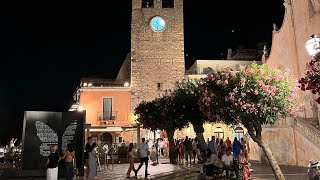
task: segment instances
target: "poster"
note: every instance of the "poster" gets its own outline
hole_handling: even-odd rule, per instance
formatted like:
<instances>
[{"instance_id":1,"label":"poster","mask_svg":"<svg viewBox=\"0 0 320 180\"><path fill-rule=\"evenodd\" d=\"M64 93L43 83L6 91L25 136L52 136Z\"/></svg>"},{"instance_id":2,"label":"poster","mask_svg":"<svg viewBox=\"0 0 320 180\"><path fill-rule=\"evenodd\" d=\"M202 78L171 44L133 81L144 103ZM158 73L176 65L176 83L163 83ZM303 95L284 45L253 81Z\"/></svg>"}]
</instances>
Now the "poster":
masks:
<instances>
[{"instance_id":1,"label":"poster","mask_svg":"<svg viewBox=\"0 0 320 180\"><path fill-rule=\"evenodd\" d=\"M58 153L62 156L66 150L68 144L72 144L75 151L76 157L77 166L80 175L83 175L83 166L84 158L83 154L84 150L84 138L85 116L85 111L80 112L76 111L68 112L55 112L33 111L26 111L24 119L23 135L22 154L22 170L42 170L46 168L47 157L50 153L50 145L57 145L58 149ZM64 164L62 160L59 165L59 169L62 169Z\"/></svg>"}]
</instances>

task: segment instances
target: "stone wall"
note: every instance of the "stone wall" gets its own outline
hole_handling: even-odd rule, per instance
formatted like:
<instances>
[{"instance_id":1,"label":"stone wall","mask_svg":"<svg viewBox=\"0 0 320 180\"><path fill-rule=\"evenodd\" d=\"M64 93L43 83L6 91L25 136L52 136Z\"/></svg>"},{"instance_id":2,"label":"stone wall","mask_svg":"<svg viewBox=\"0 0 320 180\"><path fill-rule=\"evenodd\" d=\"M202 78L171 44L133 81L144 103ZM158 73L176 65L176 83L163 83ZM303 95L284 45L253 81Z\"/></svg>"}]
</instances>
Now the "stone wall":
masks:
<instances>
[{"instance_id":1,"label":"stone wall","mask_svg":"<svg viewBox=\"0 0 320 180\"><path fill-rule=\"evenodd\" d=\"M294 132L292 126L293 122L292 119L287 118L289 119L283 119L278 121L278 123L273 126L267 126L263 127L262 136L263 139L268 145L279 164L290 165L295 165L296 161L295 155L296 155L295 141L293 137L294 137ZM268 161L265 156L263 150L259 147L257 143L250 139L249 143L250 147L250 159L253 160L257 160L264 163L268 163Z\"/></svg>"},{"instance_id":2,"label":"stone wall","mask_svg":"<svg viewBox=\"0 0 320 180\"><path fill-rule=\"evenodd\" d=\"M308 55L305 44L312 34L320 34L320 18L319 9L320 5L318 0L284 0L285 13L283 23L279 30L275 29L273 32L271 52L266 64L278 68L287 69L298 79L304 76L306 65L312 58ZM309 160L315 158L315 159L319 158L319 146L315 145L317 140L308 138L308 134L310 134L312 130L308 127L305 126L301 128L302 125L296 123L285 128L280 126L272 128L266 126L263 130L263 138L269 143L274 154L279 164L298 165L306 166ZM300 92L301 102L305 102L304 111L298 114L302 119L309 120L315 120L319 119L318 114L319 110L315 102L315 98L310 92ZM255 142L254 144L253 142L251 154L252 158L258 160L265 161L264 154ZM291 155L291 158L287 157L287 153Z\"/></svg>"},{"instance_id":3,"label":"stone wall","mask_svg":"<svg viewBox=\"0 0 320 180\"><path fill-rule=\"evenodd\" d=\"M314 159L320 159L320 148L316 146L315 145L314 143L305 138L306 137L297 131L294 131L294 134L296 146L296 150L297 154L296 155L297 161L296 165L303 166L308 166L309 164L309 160Z\"/></svg>"},{"instance_id":4,"label":"stone wall","mask_svg":"<svg viewBox=\"0 0 320 180\"><path fill-rule=\"evenodd\" d=\"M122 83L128 81L129 83L131 72L131 55L132 54L128 53L125 60L124 61L119 71L115 81L117 83Z\"/></svg>"},{"instance_id":5,"label":"stone wall","mask_svg":"<svg viewBox=\"0 0 320 180\"><path fill-rule=\"evenodd\" d=\"M272 44L270 55L266 63L272 66L285 69L287 67L296 78L301 78L304 74L307 62L308 62L313 58L308 55L305 46L306 41L309 40L311 35L320 33L320 23L319 4L317 0L284 0L285 13L283 23L280 29L273 31ZM314 110L316 106L314 102L313 96L305 92L300 94L306 106L305 105L304 112L300 114L305 118L310 119L317 119L317 112Z\"/></svg>"},{"instance_id":6,"label":"stone wall","mask_svg":"<svg viewBox=\"0 0 320 180\"><path fill-rule=\"evenodd\" d=\"M280 120L279 123L274 126L263 127L263 131L262 136L269 146L278 163L284 165L293 165L306 166L309 164L309 160L314 159L320 159L320 136L317 130L311 127L306 123L300 120L295 120L288 118L289 119ZM251 138L249 142L250 146L250 160L257 160L264 163L268 163L263 151Z\"/></svg>"},{"instance_id":7,"label":"stone wall","mask_svg":"<svg viewBox=\"0 0 320 180\"><path fill-rule=\"evenodd\" d=\"M185 74L184 49L183 13L183 0L175 0L174 8L161 8L161 0L154 0L154 8L141 8L141 0L133 0L132 11L131 42L131 108L132 112L137 105L143 100L151 100L163 93L167 89L172 89L176 81L183 79ZM150 20L155 16L162 16L166 22L166 28L161 32L154 32L150 27ZM160 88L157 87L159 83Z\"/></svg>"}]
</instances>

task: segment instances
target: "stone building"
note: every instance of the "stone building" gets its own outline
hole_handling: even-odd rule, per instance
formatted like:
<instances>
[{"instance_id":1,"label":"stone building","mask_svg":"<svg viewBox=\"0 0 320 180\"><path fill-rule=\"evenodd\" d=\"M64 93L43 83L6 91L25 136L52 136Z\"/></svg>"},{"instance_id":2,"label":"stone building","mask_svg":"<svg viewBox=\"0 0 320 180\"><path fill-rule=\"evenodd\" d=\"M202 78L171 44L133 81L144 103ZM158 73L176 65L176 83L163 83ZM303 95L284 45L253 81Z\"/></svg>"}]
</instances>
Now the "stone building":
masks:
<instances>
[{"instance_id":1,"label":"stone building","mask_svg":"<svg viewBox=\"0 0 320 180\"><path fill-rule=\"evenodd\" d=\"M198 78L199 73L204 74L212 69L220 68L224 62L217 63L213 61L199 60L185 73L184 50L183 13L183 0L132 0L131 50L124 62L116 78L95 84L92 79L87 82L82 81L79 91L80 103L87 111L87 121L90 126L90 133L101 139L106 132L108 138L112 137L112 142L121 139L132 142L140 140L140 129L134 122L133 110L140 101L154 99L165 90L172 88L175 82L184 78L186 74L188 78ZM279 28L274 25L271 50L269 53L265 47L261 61L275 67L290 69L292 74L298 78L302 77L307 62L312 59L307 53L304 46L305 42L309 39L311 34L318 34L320 29L320 0L284 0L285 15L282 26ZM298 165L307 165L310 159L320 159L320 132L316 127L319 123L319 109L312 95L303 92L302 96L306 107L297 119L288 118L281 120L274 126L265 126L263 130L263 136L269 144L279 164ZM232 135L224 129L222 125L205 125L205 138L212 134L225 136ZM250 159L265 161L263 153L256 143L251 142ZM192 135L192 127L176 133L176 137L187 135ZM153 137L147 131L141 130L141 136L146 138ZM236 67L241 61L233 62L233 57L226 62ZM102 118L99 118L98 112L102 112ZM204 63L212 63L207 68ZM221 135L222 130L227 133Z\"/></svg>"},{"instance_id":2,"label":"stone building","mask_svg":"<svg viewBox=\"0 0 320 180\"><path fill-rule=\"evenodd\" d=\"M176 82L183 79L185 75L184 46L183 0L132 0L131 40L131 51L123 63L116 78L112 80L106 79L103 82L95 83L98 79L94 79L82 81L80 89L78 91L80 95L80 104L87 110L87 123L91 125L89 129L91 135L95 136L99 139L103 139L104 134L108 134L108 141L112 135L112 142L117 142L116 139L123 139L127 141L135 142L140 140L140 130L134 122L134 108L143 100L151 100L157 97L168 89L173 88ZM150 137L148 131L141 129L142 137ZM133 133L129 127L136 127L139 129ZM124 105L128 104L129 108ZM85 82L86 86L83 86ZM88 86L89 82L91 86Z\"/></svg>"},{"instance_id":3,"label":"stone building","mask_svg":"<svg viewBox=\"0 0 320 180\"><path fill-rule=\"evenodd\" d=\"M152 100L164 91L164 90L173 88L176 81L178 81L184 78L185 71L184 50L184 37L183 14L183 0L173 0L169 1L165 0L158 0L150 1L151 6L144 7L143 4L149 1L141 0L133 0L132 3L131 42L131 79L130 83L131 91L131 111L143 100Z\"/></svg>"},{"instance_id":4,"label":"stone building","mask_svg":"<svg viewBox=\"0 0 320 180\"><path fill-rule=\"evenodd\" d=\"M284 69L288 68L293 75L298 79L303 76L307 62L313 58L308 55L305 46L306 41L310 39L310 35L320 33L320 16L319 12L320 2L319 0L284 0L285 13L282 26L278 29L274 24L274 29L272 33L272 45L270 53L265 52L264 54L269 57L262 57L262 62L271 66ZM296 119L288 118L284 119L274 126L265 127L263 130L263 136L267 141L277 160L281 164L299 165L306 166L310 159L320 159L320 132L318 127L320 118L318 114L319 109L316 103L314 95L306 92L301 92L302 101L305 105L303 110ZM263 161L266 161L262 151L255 143L251 143L252 145L251 158Z\"/></svg>"}]
</instances>

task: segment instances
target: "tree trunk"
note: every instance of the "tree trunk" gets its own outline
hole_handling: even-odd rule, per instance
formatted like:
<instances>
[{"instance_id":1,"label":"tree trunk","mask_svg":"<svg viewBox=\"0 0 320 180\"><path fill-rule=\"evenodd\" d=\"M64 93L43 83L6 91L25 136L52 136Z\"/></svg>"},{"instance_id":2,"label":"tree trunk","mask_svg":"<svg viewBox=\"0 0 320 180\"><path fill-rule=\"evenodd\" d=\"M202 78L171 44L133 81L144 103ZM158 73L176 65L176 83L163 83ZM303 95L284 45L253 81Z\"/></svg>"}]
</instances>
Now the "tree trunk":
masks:
<instances>
[{"instance_id":1,"label":"tree trunk","mask_svg":"<svg viewBox=\"0 0 320 180\"><path fill-rule=\"evenodd\" d=\"M167 130L167 132L166 130L169 142L169 149L170 147L169 153L170 163L173 164L177 164L177 159L178 155L176 149L176 147L174 143L174 130Z\"/></svg>"},{"instance_id":2,"label":"tree trunk","mask_svg":"<svg viewBox=\"0 0 320 180\"><path fill-rule=\"evenodd\" d=\"M200 144L201 150L206 150L207 148L207 144L206 146L205 140L203 135L204 129L202 123L201 125L199 124L193 124L194 130L196 132L196 136L199 144Z\"/></svg>"},{"instance_id":3,"label":"tree trunk","mask_svg":"<svg viewBox=\"0 0 320 180\"><path fill-rule=\"evenodd\" d=\"M285 180L285 178L275 158L268 145L263 141L261 135L262 129L261 125L260 127L256 128L256 134L255 136L253 128L248 128L248 132L250 136L253 140L254 141L261 147L265 154L274 173L276 180Z\"/></svg>"}]
</instances>

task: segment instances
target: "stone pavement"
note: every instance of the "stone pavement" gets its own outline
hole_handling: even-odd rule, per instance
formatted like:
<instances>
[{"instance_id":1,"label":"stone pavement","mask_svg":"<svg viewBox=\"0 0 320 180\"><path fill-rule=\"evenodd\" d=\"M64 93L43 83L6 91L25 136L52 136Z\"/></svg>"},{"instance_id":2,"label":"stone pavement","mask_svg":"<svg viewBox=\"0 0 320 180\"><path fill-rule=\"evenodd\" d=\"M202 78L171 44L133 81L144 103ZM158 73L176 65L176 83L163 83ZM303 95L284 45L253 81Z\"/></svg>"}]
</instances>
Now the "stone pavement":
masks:
<instances>
[{"instance_id":1,"label":"stone pavement","mask_svg":"<svg viewBox=\"0 0 320 180\"><path fill-rule=\"evenodd\" d=\"M172 180L181 180L185 179L190 180L197 180L202 179L198 171L198 164L184 165L174 165L170 164L168 158L160 158L160 164L153 166L149 160L149 166L148 171L151 175L146 178L144 176L144 170L145 166L143 165L138 174L137 178L134 177L134 173L131 171L131 179L143 179ZM98 173L96 180L122 180L126 179L126 174L129 164L115 164L112 171L112 165L109 165L108 169L103 167ZM275 179L272 171L269 165L264 165L260 163L256 162L251 162L253 171L252 174L254 180L271 180ZM306 175L307 167L287 166L281 166L282 171L284 174L287 180L303 180L308 179ZM43 178L17 178L20 180L29 180L33 179L36 180L45 179ZM225 178L220 177L219 177L213 179L223 179ZM138 167L139 163L135 163L135 167Z\"/></svg>"},{"instance_id":2,"label":"stone pavement","mask_svg":"<svg viewBox=\"0 0 320 180\"><path fill-rule=\"evenodd\" d=\"M138 174L138 178L135 178L133 172L131 173L132 179L151 179L168 180L166 179L175 180L186 179L191 180L195 180L202 179L198 171L198 164L184 165L173 165L168 163L170 162L166 159L161 159L159 165L154 166L149 163L149 170L150 176L147 178L144 177L144 165L141 169ZM118 164L114 166L114 171L108 170L103 170L99 172L97 180L106 180L125 179L128 166L128 164ZM252 175L252 179L259 180L275 180L274 175L272 170L269 165L264 165L260 163L256 162L251 162L251 167L253 170ZM307 167L287 166L281 166L282 171L284 174L286 179L291 180L303 180L308 179L306 175ZM225 179L221 177L217 177L213 179ZM135 163L135 167L138 167L139 163Z\"/></svg>"}]
</instances>

